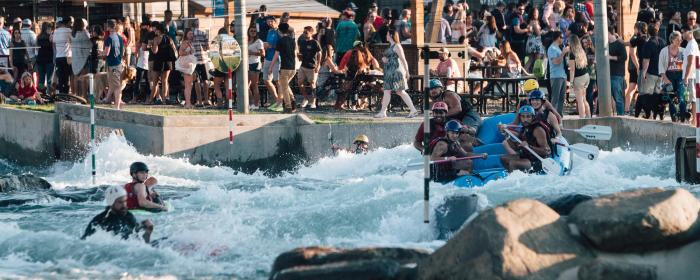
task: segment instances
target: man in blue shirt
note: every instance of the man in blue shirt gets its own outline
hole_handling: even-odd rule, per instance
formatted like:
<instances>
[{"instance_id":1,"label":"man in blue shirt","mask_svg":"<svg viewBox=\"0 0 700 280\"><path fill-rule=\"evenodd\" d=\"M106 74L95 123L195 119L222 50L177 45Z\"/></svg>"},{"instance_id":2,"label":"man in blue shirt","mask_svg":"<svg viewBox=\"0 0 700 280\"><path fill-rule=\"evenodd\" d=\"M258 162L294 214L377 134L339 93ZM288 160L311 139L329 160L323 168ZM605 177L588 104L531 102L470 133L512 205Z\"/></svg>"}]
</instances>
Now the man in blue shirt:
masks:
<instances>
[{"instance_id":1,"label":"man in blue shirt","mask_svg":"<svg viewBox=\"0 0 700 280\"><path fill-rule=\"evenodd\" d=\"M105 39L103 54L105 57L107 69L107 73L109 90L107 96L110 97L114 93L115 101L115 106L117 110L120 110L122 89L121 84L121 76L124 69L122 63L122 57L124 50L124 41L118 34L118 29L114 20L109 20L107 23L107 30L111 35Z\"/></svg>"},{"instance_id":2,"label":"man in blue shirt","mask_svg":"<svg viewBox=\"0 0 700 280\"><path fill-rule=\"evenodd\" d=\"M560 47L563 43L564 37L560 31L553 31L551 36L554 40L547 52L548 61L550 72L551 100L551 102L555 109L563 116L563 106L567 87L566 82L567 77L564 68L566 64L564 60L566 55L569 51L569 47L564 47L563 51Z\"/></svg>"},{"instance_id":3,"label":"man in blue shirt","mask_svg":"<svg viewBox=\"0 0 700 280\"><path fill-rule=\"evenodd\" d=\"M266 5L261 5L258 11L259 12L258 17L255 22L256 31L257 31L258 38L264 42L266 42L267 38L267 34L269 29L269 27L267 23L268 17L266 14L267 10Z\"/></svg>"},{"instance_id":4,"label":"man in blue shirt","mask_svg":"<svg viewBox=\"0 0 700 280\"><path fill-rule=\"evenodd\" d=\"M275 101L276 102L267 108L274 111L282 111L283 107L279 106L282 104L281 96L277 95L277 90L274 83L278 81L280 69L280 63L276 63L272 63L274 56L277 43L280 37L280 35L277 29L277 19L271 16L267 18L267 23L269 28L264 45L265 49L265 59L262 70L263 74L263 80L268 88L268 92L270 93ZM279 62L279 56L278 61Z\"/></svg>"},{"instance_id":5,"label":"man in blue shirt","mask_svg":"<svg viewBox=\"0 0 700 280\"><path fill-rule=\"evenodd\" d=\"M0 55L10 55L10 50L8 49L10 44L11 38L10 33L4 28L5 26L5 19L4 17L0 17ZM9 65L4 66L9 68Z\"/></svg>"},{"instance_id":6,"label":"man in blue shirt","mask_svg":"<svg viewBox=\"0 0 700 280\"><path fill-rule=\"evenodd\" d=\"M342 59L346 52L353 48L354 41L359 40L360 36L359 30L357 24L354 23L354 12L345 12L345 20L339 23L335 30L336 42L336 64L339 65Z\"/></svg>"}]
</instances>

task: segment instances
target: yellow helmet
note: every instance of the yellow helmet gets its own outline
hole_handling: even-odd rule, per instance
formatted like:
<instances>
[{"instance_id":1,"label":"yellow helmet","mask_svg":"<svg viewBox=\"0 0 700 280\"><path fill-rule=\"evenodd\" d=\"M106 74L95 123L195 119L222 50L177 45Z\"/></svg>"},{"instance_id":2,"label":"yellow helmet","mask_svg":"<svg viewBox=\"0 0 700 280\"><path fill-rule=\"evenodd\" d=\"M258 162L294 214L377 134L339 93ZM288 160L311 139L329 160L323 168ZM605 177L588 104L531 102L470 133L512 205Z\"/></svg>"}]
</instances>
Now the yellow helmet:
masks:
<instances>
[{"instance_id":1,"label":"yellow helmet","mask_svg":"<svg viewBox=\"0 0 700 280\"><path fill-rule=\"evenodd\" d=\"M369 140L367 136L365 135L361 135L357 137L354 142L359 142L357 141L363 142L369 144Z\"/></svg>"},{"instance_id":2,"label":"yellow helmet","mask_svg":"<svg viewBox=\"0 0 700 280\"><path fill-rule=\"evenodd\" d=\"M537 89L539 89L539 85L536 79L528 79L530 80L526 80L523 89L525 91L529 91Z\"/></svg>"}]
</instances>

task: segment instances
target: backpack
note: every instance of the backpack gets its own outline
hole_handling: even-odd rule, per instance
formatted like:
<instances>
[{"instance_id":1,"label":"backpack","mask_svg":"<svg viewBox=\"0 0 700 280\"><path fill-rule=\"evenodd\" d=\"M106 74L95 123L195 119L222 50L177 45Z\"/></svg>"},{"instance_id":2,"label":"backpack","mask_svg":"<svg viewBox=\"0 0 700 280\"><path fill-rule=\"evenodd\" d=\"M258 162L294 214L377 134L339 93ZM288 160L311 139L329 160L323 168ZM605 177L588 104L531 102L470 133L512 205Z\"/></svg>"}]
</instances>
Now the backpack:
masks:
<instances>
[{"instance_id":1,"label":"backpack","mask_svg":"<svg viewBox=\"0 0 700 280\"><path fill-rule=\"evenodd\" d=\"M539 79L543 79L546 75L546 73L547 65L546 67L547 60L540 58L534 61L533 73L535 77Z\"/></svg>"}]
</instances>

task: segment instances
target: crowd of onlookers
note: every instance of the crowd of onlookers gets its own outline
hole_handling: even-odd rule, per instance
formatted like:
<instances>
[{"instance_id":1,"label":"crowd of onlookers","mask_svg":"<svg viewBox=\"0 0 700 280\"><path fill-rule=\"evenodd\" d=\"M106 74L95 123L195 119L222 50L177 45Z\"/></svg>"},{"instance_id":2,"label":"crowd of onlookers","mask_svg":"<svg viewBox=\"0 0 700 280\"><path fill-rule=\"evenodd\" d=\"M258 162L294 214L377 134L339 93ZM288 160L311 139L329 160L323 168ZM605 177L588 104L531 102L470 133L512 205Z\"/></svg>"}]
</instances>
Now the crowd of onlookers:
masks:
<instances>
[{"instance_id":1,"label":"crowd of onlookers","mask_svg":"<svg viewBox=\"0 0 700 280\"><path fill-rule=\"evenodd\" d=\"M129 103L170 104L174 102L171 93L184 95L183 107L190 108L204 106L224 106L225 93L229 86L226 80L228 74L209 66L208 57L211 36L200 29L198 19L181 21L180 33L171 12L166 10L163 22L152 21L146 16L137 27L128 17L109 20L106 24L89 26L85 20L71 17L58 18L55 23L43 22L40 29L28 19L16 19L9 25L0 17L0 55L9 55L9 64L0 70L0 88L2 92L17 81L15 100L34 98L36 92L71 93L85 97L93 89L100 103L121 101L123 89L128 88ZM400 97L414 116L415 110L409 93L410 73L402 45L411 42L412 19L410 10L379 9L376 3L372 3L367 14L358 19L354 5L347 8L336 19L324 18L314 26L307 26L298 32L289 24L289 12L277 17L268 14L264 4L253 15L247 31L250 108L290 112L298 108L316 108L318 99L332 92L336 95L334 109L366 109L369 102L366 95L350 95L352 91L363 87L382 94L378 117L384 118L392 92ZM439 43L464 45L470 63L459 65L446 47L438 50L440 63L430 74L443 78L476 77L517 77L534 75L546 89L554 108L563 114L565 100L574 95L578 116L589 117L598 112L595 46L593 32L595 26L592 0L573 1L549 0L537 7L527 0L508 3L498 2L493 8L483 4L479 9L471 9L464 1L454 4L450 1L443 7L437 37ZM617 12L612 5L607 7L610 61L611 89L616 115L663 115L666 105L673 120L685 121L693 117L686 107L693 95L695 72L692 59L700 54L695 40L700 33L688 31L698 28L695 12L673 12L667 25L662 26L663 15L642 1L633 39L624 42L617 33ZM460 93L468 91L465 84L447 79L445 88ZM470 65L498 66L498 73L487 73ZM222 27L217 34L233 35L235 21L227 28ZM88 74L94 78L93 88L89 89ZM297 105L295 91L305 99ZM431 19L426 11L426 30Z\"/></svg>"}]
</instances>

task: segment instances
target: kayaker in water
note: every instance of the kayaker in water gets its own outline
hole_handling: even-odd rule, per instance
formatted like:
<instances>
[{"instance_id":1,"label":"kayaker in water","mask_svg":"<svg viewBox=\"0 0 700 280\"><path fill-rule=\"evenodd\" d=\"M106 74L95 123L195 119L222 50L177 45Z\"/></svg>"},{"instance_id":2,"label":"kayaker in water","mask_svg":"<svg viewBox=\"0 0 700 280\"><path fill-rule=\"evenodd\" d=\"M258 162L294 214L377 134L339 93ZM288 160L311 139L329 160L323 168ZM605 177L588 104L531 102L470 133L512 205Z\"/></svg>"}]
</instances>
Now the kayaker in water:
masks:
<instances>
[{"instance_id":1,"label":"kayaker in water","mask_svg":"<svg viewBox=\"0 0 700 280\"><path fill-rule=\"evenodd\" d=\"M128 239L132 233L143 231L145 233L141 236L146 243L150 243L150 237L154 227L153 223L149 220L144 220L139 224L136 220L133 214L129 213L127 207L127 194L123 187L111 186L105 192L105 203L107 207L103 212L94 217L88 225L81 240L95 233L98 228L114 234L119 235L124 239Z\"/></svg>"},{"instance_id":2,"label":"kayaker in water","mask_svg":"<svg viewBox=\"0 0 700 280\"><path fill-rule=\"evenodd\" d=\"M510 172L517 170L527 171L531 169L536 172L542 171L541 162L524 147L529 147L541 157L545 158L549 156L551 152L550 132L542 123L536 119L536 112L532 106L527 105L520 108L519 113L522 123L522 127L517 136L522 141L519 145L515 140L510 139L510 135L506 133L507 137L503 142L503 146L507 153L501 156L500 160L503 166ZM509 128L501 126L501 130Z\"/></svg>"},{"instance_id":3,"label":"kayaker in water","mask_svg":"<svg viewBox=\"0 0 700 280\"><path fill-rule=\"evenodd\" d=\"M445 90L441 82L437 79L432 79L429 84L430 93L430 97L433 102L445 102L449 108L447 115L448 120L452 119L460 121L463 124L469 127L469 133L473 136L475 135L482 124L481 116L477 113L469 100L462 97L453 91Z\"/></svg>"},{"instance_id":4,"label":"kayaker in water","mask_svg":"<svg viewBox=\"0 0 700 280\"><path fill-rule=\"evenodd\" d=\"M154 177L148 178L148 168L146 164L142 162L133 162L130 167L130 174L132 178L132 182L125 185L124 188L127 194L127 206L129 210L136 209L142 209L152 211L168 211L168 209L163 203L158 193L152 190L157 181Z\"/></svg>"},{"instance_id":5,"label":"kayaker in water","mask_svg":"<svg viewBox=\"0 0 700 280\"><path fill-rule=\"evenodd\" d=\"M430 120L430 128L431 138L429 142L430 144L437 138L446 136L445 128L445 124L447 121L447 114L449 110L449 106L444 102L435 102L432 107L432 117ZM481 141L472 135L476 130L463 125L463 133L460 134L460 143L465 151L471 152L473 146L477 146L482 144ZM423 154L424 129L424 125L422 122L414 138L413 146Z\"/></svg>"},{"instance_id":6,"label":"kayaker in water","mask_svg":"<svg viewBox=\"0 0 700 280\"><path fill-rule=\"evenodd\" d=\"M473 156L477 154L475 154L465 151L459 143L459 138L462 133L462 126L457 120L451 120L445 124L446 137L440 137L431 142L431 161L444 160L451 160L451 162L439 163L431 165L431 179L440 182L444 182L453 180L460 176L472 174L473 168L473 161L468 159L462 160L456 160L457 158ZM487 154L481 154L485 159Z\"/></svg>"},{"instance_id":7,"label":"kayaker in water","mask_svg":"<svg viewBox=\"0 0 700 280\"><path fill-rule=\"evenodd\" d=\"M342 150L346 151L350 153L362 154L366 154L368 152L369 138L365 135L361 135L357 137L353 143L355 145L355 149L349 148L344 148L336 145L332 145L331 148L333 151Z\"/></svg>"}]
</instances>

